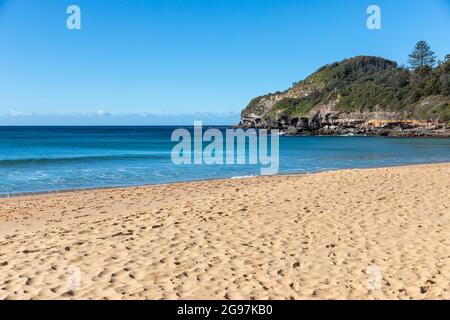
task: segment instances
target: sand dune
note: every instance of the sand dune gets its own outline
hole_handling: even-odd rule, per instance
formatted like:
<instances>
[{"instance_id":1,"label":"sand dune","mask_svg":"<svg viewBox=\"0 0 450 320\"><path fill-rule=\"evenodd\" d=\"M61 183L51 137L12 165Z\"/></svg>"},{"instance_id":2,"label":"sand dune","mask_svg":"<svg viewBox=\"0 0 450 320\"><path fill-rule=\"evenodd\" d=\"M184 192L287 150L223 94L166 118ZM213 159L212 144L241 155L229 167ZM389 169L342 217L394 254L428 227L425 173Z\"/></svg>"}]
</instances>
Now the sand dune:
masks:
<instances>
[{"instance_id":1,"label":"sand dune","mask_svg":"<svg viewBox=\"0 0 450 320\"><path fill-rule=\"evenodd\" d=\"M107 190L82 191L45 195L26 196L0 200L0 299L249 299L450 299L450 163L418 166L361 170L349 170L297 176L283 176L211 181Z\"/></svg>"}]
</instances>

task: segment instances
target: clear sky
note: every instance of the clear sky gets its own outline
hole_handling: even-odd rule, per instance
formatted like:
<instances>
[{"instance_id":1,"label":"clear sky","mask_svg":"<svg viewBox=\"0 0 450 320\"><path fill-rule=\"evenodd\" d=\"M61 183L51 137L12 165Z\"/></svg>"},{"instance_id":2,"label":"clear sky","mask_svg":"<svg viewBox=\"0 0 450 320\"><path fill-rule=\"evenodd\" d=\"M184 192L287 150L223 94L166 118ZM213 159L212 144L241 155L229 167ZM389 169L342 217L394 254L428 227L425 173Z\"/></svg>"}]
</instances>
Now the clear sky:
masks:
<instances>
[{"instance_id":1,"label":"clear sky","mask_svg":"<svg viewBox=\"0 0 450 320\"><path fill-rule=\"evenodd\" d=\"M43 114L65 114L74 113L123 115L133 113L172 114L199 113L238 113L255 96L288 88L294 82L302 79L322 65L356 55L376 55L404 63L417 40L426 40L441 58L450 51L450 0L335 0L110 0L0 0L0 114L14 116L30 113ZM373 3L381 7L382 30L369 30L366 26L366 8ZM66 25L66 7L76 3L81 9L81 30L67 30Z\"/></svg>"}]
</instances>

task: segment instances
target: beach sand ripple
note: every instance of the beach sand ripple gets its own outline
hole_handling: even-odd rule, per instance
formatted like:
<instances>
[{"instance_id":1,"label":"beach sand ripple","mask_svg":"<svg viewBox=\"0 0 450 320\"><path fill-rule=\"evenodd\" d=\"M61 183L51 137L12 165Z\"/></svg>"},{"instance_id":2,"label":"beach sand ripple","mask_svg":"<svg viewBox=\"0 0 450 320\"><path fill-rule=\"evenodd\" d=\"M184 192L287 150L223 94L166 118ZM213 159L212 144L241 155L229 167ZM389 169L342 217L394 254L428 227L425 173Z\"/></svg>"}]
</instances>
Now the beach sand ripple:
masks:
<instances>
[{"instance_id":1,"label":"beach sand ripple","mask_svg":"<svg viewBox=\"0 0 450 320\"><path fill-rule=\"evenodd\" d=\"M264 177L102 190L83 191L0 199L0 299L412 299L450 299L450 163L406 167L335 171L308 175Z\"/></svg>"}]
</instances>

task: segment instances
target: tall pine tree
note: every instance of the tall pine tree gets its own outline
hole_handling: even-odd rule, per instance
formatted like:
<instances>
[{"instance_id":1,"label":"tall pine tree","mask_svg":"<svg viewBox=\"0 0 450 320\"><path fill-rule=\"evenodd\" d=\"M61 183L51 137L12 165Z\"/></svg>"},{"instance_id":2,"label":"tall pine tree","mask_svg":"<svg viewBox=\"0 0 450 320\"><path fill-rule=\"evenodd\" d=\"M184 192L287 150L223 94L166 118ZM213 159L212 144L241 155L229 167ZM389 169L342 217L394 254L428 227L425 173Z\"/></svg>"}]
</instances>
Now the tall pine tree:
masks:
<instances>
[{"instance_id":1,"label":"tall pine tree","mask_svg":"<svg viewBox=\"0 0 450 320\"><path fill-rule=\"evenodd\" d=\"M424 41L419 41L416 45L413 51L409 56L408 62L411 67L416 70L421 68L425 66L432 68L436 63L436 58L435 54L431 49L429 45Z\"/></svg>"}]
</instances>

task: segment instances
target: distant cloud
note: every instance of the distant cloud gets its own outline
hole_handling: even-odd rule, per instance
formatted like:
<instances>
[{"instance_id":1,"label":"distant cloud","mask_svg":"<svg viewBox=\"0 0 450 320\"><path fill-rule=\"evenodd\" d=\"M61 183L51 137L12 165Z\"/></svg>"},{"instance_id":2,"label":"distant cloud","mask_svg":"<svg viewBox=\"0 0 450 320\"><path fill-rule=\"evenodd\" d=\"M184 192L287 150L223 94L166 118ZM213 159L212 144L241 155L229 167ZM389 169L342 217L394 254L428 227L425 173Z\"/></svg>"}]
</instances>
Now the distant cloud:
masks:
<instances>
[{"instance_id":1,"label":"distant cloud","mask_svg":"<svg viewBox=\"0 0 450 320\"><path fill-rule=\"evenodd\" d=\"M193 125L194 121L203 121L204 125L233 125L238 123L240 117L239 113L232 112L224 113L208 113L164 114L139 113L121 114L111 114L105 111L101 110L91 113L48 114L38 114L12 110L8 112L0 115L0 125Z\"/></svg>"},{"instance_id":2,"label":"distant cloud","mask_svg":"<svg viewBox=\"0 0 450 320\"><path fill-rule=\"evenodd\" d=\"M20 111L11 110L5 114L4 114L0 116L9 116L13 117L20 116L29 116L33 114L29 113L28 113Z\"/></svg>"},{"instance_id":3,"label":"distant cloud","mask_svg":"<svg viewBox=\"0 0 450 320\"><path fill-rule=\"evenodd\" d=\"M102 110L97 110L99 111L95 112L95 115L98 116L107 116L111 115L109 113Z\"/></svg>"}]
</instances>

